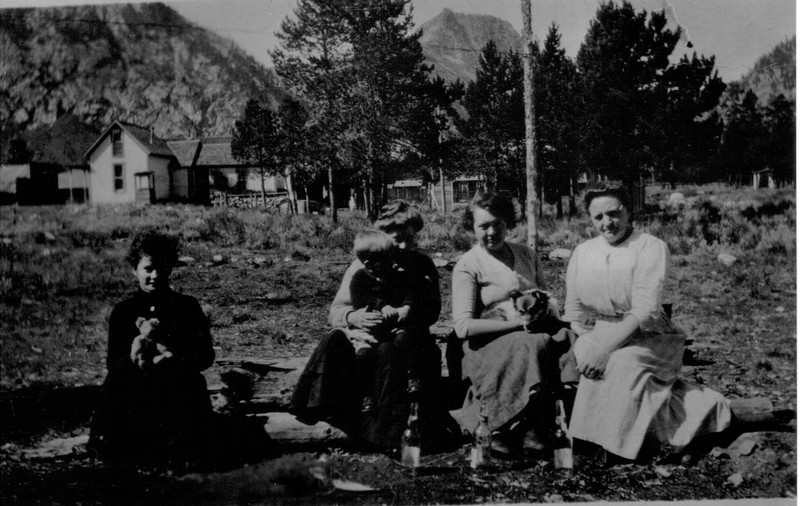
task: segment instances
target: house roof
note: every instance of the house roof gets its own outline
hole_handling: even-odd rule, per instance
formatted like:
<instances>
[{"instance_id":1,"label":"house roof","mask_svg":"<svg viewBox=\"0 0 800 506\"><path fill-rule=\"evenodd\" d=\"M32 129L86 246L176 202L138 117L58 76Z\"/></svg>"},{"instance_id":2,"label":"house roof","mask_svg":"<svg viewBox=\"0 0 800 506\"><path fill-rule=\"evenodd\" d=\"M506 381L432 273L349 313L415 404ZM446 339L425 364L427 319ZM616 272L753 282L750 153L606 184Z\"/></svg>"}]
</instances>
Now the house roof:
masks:
<instances>
[{"instance_id":1,"label":"house roof","mask_svg":"<svg viewBox=\"0 0 800 506\"><path fill-rule=\"evenodd\" d=\"M196 163L197 166L244 166L245 164L234 159L231 152L231 138L227 137L211 138L201 140L202 148Z\"/></svg>"},{"instance_id":2,"label":"house roof","mask_svg":"<svg viewBox=\"0 0 800 506\"><path fill-rule=\"evenodd\" d=\"M114 121L100 136L86 152L83 157L88 160L91 155L99 146L102 142L110 133L115 126L122 128L127 133L146 151L150 154L170 157L175 156L166 141L152 134L151 130L143 127L119 121Z\"/></svg>"},{"instance_id":3,"label":"house roof","mask_svg":"<svg viewBox=\"0 0 800 506\"><path fill-rule=\"evenodd\" d=\"M194 165L201 147L200 140L194 139L189 140L167 141L167 144L177 159L181 166L188 167Z\"/></svg>"}]
</instances>

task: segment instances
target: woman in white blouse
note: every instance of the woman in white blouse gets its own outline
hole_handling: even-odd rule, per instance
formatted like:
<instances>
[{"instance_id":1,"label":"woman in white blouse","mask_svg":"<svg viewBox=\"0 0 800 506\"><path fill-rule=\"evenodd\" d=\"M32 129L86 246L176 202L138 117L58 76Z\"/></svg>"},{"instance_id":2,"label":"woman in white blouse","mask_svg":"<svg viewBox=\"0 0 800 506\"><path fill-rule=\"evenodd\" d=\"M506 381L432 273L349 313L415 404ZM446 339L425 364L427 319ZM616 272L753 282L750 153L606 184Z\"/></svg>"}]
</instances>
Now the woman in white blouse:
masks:
<instances>
[{"instance_id":1,"label":"woman in white blouse","mask_svg":"<svg viewBox=\"0 0 800 506\"><path fill-rule=\"evenodd\" d=\"M728 403L719 392L681 381L678 376L682 363L685 335L674 326L662 308L662 293L670 262L670 255L666 244L657 238L634 229L630 199L624 188L616 184L592 186L585 194L584 203L598 237L582 243L575 249L568 266L564 318L579 336L573 349L581 377L569 426L571 436L599 445L608 452L626 459L635 459L639 455L646 437L671 445L675 451L682 451L698 435L722 431L730 425L731 413Z\"/></svg>"}]
</instances>

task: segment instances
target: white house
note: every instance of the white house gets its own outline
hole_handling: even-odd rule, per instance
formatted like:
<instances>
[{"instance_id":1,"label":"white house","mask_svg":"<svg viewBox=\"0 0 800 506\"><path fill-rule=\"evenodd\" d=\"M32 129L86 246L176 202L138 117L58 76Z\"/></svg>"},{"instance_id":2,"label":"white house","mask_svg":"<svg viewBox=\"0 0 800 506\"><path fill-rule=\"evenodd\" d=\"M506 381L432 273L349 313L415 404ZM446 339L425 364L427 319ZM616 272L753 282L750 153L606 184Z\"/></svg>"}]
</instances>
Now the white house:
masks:
<instances>
[{"instance_id":1,"label":"white house","mask_svg":"<svg viewBox=\"0 0 800 506\"><path fill-rule=\"evenodd\" d=\"M449 179L445 177L435 183L426 184L420 179L398 180L387 186L390 199L402 199L427 205L435 209L442 209L442 198L444 198L444 206L448 211L460 206L466 205L482 186L482 182L479 176L462 174Z\"/></svg>"},{"instance_id":2,"label":"white house","mask_svg":"<svg viewBox=\"0 0 800 506\"><path fill-rule=\"evenodd\" d=\"M152 131L116 120L101 135L84 155L90 166L89 183L91 203L155 202L173 200L191 200L186 184L181 184L185 178L176 170L180 168L175 156L165 141L155 136Z\"/></svg>"}]
</instances>

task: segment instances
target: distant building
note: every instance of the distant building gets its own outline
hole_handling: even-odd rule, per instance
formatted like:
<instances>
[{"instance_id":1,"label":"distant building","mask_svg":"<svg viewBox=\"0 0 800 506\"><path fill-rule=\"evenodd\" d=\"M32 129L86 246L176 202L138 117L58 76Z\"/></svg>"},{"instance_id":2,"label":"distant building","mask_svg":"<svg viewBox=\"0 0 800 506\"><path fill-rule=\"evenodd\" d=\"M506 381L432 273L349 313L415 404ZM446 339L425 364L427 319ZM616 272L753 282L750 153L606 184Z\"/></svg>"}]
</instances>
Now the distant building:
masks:
<instances>
[{"instance_id":1,"label":"distant building","mask_svg":"<svg viewBox=\"0 0 800 506\"><path fill-rule=\"evenodd\" d=\"M754 189L764 188L768 188L772 189L776 188L776 183L774 177L773 170L768 168L752 172L752 184Z\"/></svg>"},{"instance_id":2,"label":"distant building","mask_svg":"<svg viewBox=\"0 0 800 506\"><path fill-rule=\"evenodd\" d=\"M444 194L445 209L450 210L467 204L478 191L483 188L483 183L479 176L462 174L451 178L444 177L444 181L440 180L435 183L425 184L422 179L415 179L399 180L387 185L389 199L403 199L436 209L442 209L442 198Z\"/></svg>"},{"instance_id":3,"label":"distant building","mask_svg":"<svg viewBox=\"0 0 800 506\"><path fill-rule=\"evenodd\" d=\"M217 186L224 191L237 186L243 191L261 192L260 173L252 165L237 161L232 157L229 137L222 137L167 141L159 138L150 130L123 122L117 121L108 127L85 154L90 167L90 202L97 203L147 202L183 202L201 204L209 204L211 189ZM269 193L285 192L286 184L282 176L267 176L265 180L265 190Z\"/></svg>"}]
</instances>

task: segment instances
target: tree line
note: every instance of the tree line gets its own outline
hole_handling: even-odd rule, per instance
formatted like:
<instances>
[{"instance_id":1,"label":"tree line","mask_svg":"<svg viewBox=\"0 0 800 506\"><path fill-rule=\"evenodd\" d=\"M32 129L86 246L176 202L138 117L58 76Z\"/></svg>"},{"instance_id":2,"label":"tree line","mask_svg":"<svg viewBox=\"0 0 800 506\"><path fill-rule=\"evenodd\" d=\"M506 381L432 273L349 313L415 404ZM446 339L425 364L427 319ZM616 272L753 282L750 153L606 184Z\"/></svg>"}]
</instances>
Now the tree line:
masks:
<instances>
[{"instance_id":1,"label":"tree line","mask_svg":"<svg viewBox=\"0 0 800 506\"><path fill-rule=\"evenodd\" d=\"M252 99L234 128L233 156L261 166L264 174L283 174L293 185L305 185L321 176L332 190L339 183L353 189L371 216L386 198L386 184L410 174L429 182L459 174L479 175L487 189L509 191L525 200L525 140L522 55L515 51L502 52L490 41L482 50L474 82L447 82L432 75L432 67L425 64L418 31L413 31L411 0L299 0L293 16L285 19L278 34L280 46L270 53L288 94L277 111ZM542 45L534 44L536 146L541 194L562 213L560 196L575 195L579 176L606 177L634 184L648 177L672 183L722 180L742 184L752 172L769 166L779 182L794 183L794 103L781 94L761 108L753 92L734 85L727 89L714 68L714 57L691 55L671 64L670 58L680 40L680 29L671 32L663 12L636 11L630 3L601 3L575 59L566 56L556 24L551 25ZM335 195L330 191L330 206L335 214Z\"/></svg>"}]
</instances>

